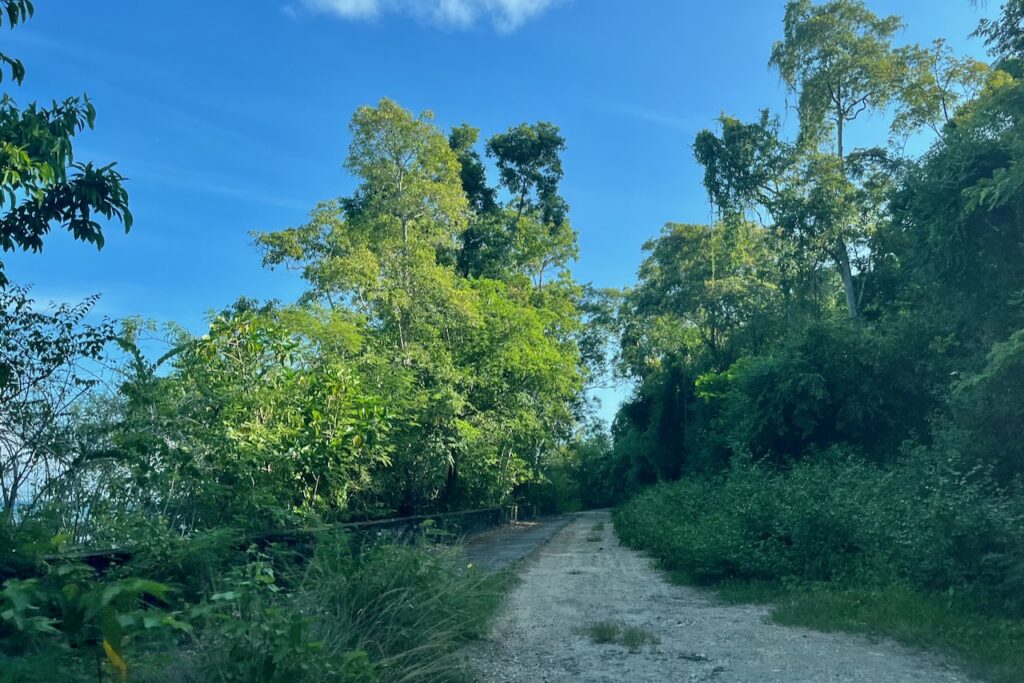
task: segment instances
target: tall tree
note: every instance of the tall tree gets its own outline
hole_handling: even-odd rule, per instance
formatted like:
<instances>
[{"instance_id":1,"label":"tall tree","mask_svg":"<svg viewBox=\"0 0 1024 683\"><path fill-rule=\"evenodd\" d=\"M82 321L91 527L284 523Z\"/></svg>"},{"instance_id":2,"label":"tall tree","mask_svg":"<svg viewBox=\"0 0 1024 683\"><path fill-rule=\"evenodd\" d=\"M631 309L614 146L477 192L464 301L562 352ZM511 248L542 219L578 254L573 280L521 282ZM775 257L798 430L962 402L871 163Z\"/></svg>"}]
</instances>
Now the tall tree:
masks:
<instances>
[{"instance_id":1,"label":"tall tree","mask_svg":"<svg viewBox=\"0 0 1024 683\"><path fill-rule=\"evenodd\" d=\"M817 6L810 0L792 0L787 4L784 21L784 39L773 46L770 64L777 69L790 91L797 95L800 124L800 144L807 149L818 149L832 136L835 165L819 163L819 170L827 171L831 182L839 181L832 191L844 192L839 186L846 177L845 164L847 153L846 128L864 112L883 110L905 90L908 73L917 53L914 49L893 47L893 37L903 25L898 16L880 18L871 12L858 0L834 0ZM849 318L856 319L859 314L859 303L851 262L851 247L864 238L862 231L841 212L831 216L835 223L816 227L824 234L842 281Z\"/></svg>"},{"instance_id":2,"label":"tall tree","mask_svg":"<svg viewBox=\"0 0 1024 683\"><path fill-rule=\"evenodd\" d=\"M510 269L528 275L538 291L543 287L549 269L561 269L577 255L577 237L568 220L569 206L558 190L563 174L561 155L565 148L565 141L557 127L547 121L534 124L521 124L504 133L493 136L487 143L487 154L494 159L499 172L500 186L508 192L511 198L505 210L504 220L510 243Z\"/></svg>"},{"instance_id":3,"label":"tall tree","mask_svg":"<svg viewBox=\"0 0 1024 683\"><path fill-rule=\"evenodd\" d=\"M376 504L403 512L438 506L451 507L504 501L521 483L541 478L545 454L570 436L582 379L576 335L579 329L578 288L565 278L536 287L525 275L534 264L522 251L519 224L538 224L543 194L548 204L558 204L557 185L543 180L520 184L512 206L500 206L475 147L478 131L461 125L446 138L424 114L417 117L385 99L376 107L363 107L354 115L347 166L360 182L354 196L320 204L307 225L258 235L267 265L300 268L312 288L303 299L305 306L321 302L362 322L366 338L357 360L366 383L390 397L392 466L376 478ZM542 164L520 154L516 166L526 177L528 165L542 176L561 164L548 155ZM513 219L518 201L525 201L518 223Z\"/></svg>"}]
</instances>

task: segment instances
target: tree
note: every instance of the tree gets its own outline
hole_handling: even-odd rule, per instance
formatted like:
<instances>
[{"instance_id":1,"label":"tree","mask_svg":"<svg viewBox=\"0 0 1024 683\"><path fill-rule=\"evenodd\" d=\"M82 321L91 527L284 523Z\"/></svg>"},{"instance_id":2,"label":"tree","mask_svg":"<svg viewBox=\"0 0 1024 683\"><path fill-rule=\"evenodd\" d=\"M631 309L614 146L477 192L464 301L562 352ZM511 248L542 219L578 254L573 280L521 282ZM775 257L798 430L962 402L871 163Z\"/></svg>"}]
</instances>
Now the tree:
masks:
<instances>
[{"instance_id":1,"label":"tree","mask_svg":"<svg viewBox=\"0 0 1024 683\"><path fill-rule=\"evenodd\" d=\"M659 238L646 242L643 248L649 254L640 267L637 286L627 295L630 314L638 319L637 325L642 328L674 330L674 334L661 338L670 345L647 351L662 355L683 351L702 358L710 367L725 369L742 350L756 351L759 345L756 336L766 332L764 325L753 325L774 313L778 293L777 270L763 231L749 223L735 221L709 225L666 224Z\"/></svg>"},{"instance_id":2,"label":"tree","mask_svg":"<svg viewBox=\"0 0 1024 683\"><path fill-rule=\"evenodd\" d=\"M209 333L198 338L179 331L167 356L172 371L164 372L136 355L137 362L121 388L122 404L112 437L113 449L124 469L108 476L108 495L122 507L161 516L177 528L202 529L236 522L252 526L282 523L304 517L335 519L348 514L361 492L371 487L371 477L390 462L386 439L389 423L382 398L361 383L353 358L361 340L357 329L333 311L313 308L296 309L262 306L244 299L212 318Z\"/></svg>"},{"instance_id":3,"label":"tree","mask_svg":"<svg viewBox=\"0 0 1024 683\"><path fill-rule=\"evenodd\" d=\"M983 37L992 55L1003 60L1024 58L1024 0L1004 0L1000 16L997 20L982 19L972 36Z\"/></svg>"},{"instance_id":4,"label":"tree","mask_svg":"<svg viewBox=\"0 0 1024 683\"><path fill-rule=\"evenodd\" d=\"M355 362L365 383L389 398L391 468L379 473L365 504L408 514L415 510L503 502L520 486L543 476L543 457L569 438L582 381L577 336L579 332L578 289L565 273L544 283L543 270L566 260L549 252L547 243L527 250L525 225L535 226L541 214L541 195L549 205L564 205L557 193L558 145L543 148L543 163L522 152L504 165L519 178L512 206L501 207L474 148L478 132L464 124L446 137L423 115L417 118L386 99L375 108L361 108L352 119L353 140L346 165L361 182L354 196L319 205L306 226L257 235L267 265L299 268L311 286L301 305L325 304L359 325L366 337ZM561 232L576 238L563 217Z\"/></svg>"},{"instance_id":5,"label":"tree","mask_svg":"<svg viewBox=\"0 0 1024 683\"><path fill-rule=\"evenodd\" d=\"M6 211L0 219L0 247L6 252L18 250L41 251L44 237L55 223L67 229L75 239L103 246L103 227L96 217L121 220L127 232L132 224L132 215L128 208L128 195L123 186L124 177L111 164L102 166L74 161L72 144L75 135L94 125L96 112L87 96L68 98L49 107L42 107L33 102L22 110L6 92L0 99L0 210ZM3 8L8 24L12 28L30 18L35 10L30 0L4 0ZM26 75L21 61L0 53L0 64L8 66L13 80L20 84ZM0 261L0 286L7 283Z\"/></svg>"},{"instance_id":6,"label":"tree","mask_svg":"<svg viewBox=\"0 0 1024 683\"><path fill-rule=\"evenodd\" d=\"M539 210L541 223L563 223L569 208L558 193L558 186L563 176L560 154L565 150L565 142L557 127L547 121L533 125L523 123L505 133L493 136L487 143L487 154L495 159L501 183L513 197L512 206L520 217L529 210Z\"/></svg>"},{"instance_id":7,"label":"tree","mask_svg":"<svg viewBox=\"0 0 1024 683\"><path fill-rule=\"evenodd\" d=\"M784 21L784 39L773 46L770 64L777 69L790 91L797 95L800 124L799 144L806 149L816 149L824 143L829 133L835 134L833 153L837 163L827 171L831 180L838 183L831 192L844 191L840 186L845 178L846 147L845 140L846 127L865 112L882 110L898 98L905 89L910 70L917 53L913 48L893 48L892 38L903 25L898 16L879 18L864 7L860 0L834 0L817 6L810 0L792 0L787 4ZM859 317L859 303L851 262L851 247L865 235L840 211L828 217L834 222L814 227L822 234L841 277L849 318Z\"/></svg>"},{"instance_id":8,"label":"tree","mask_svg":"<svg viewBox=\"0 0 1024 683\"><path fill-rule=\"evenodd\" d=\"M944 130L955 118L960 108L978 96L992 72L988 64L969 57L958 58L944 40L937 39L930 50L922 52L915 67L918 71L917 77L912 79L902 93L893 125L894 130L906 136L926 126L939 137L944 135Z\"/></svg>"},{"instance_id":9,"label":"tree","mask_svg":"<svg viewBox=\"0 0 1024 683\"><path fill-rule=\"evenodd\" d=\"M19 503L32 503L49 483L66 473L76 456L73 439L73 413L98 382L97 363L114 336L112 324L89 325L83 322L99 298L94 296L76 305L62 305L45 312L36 310L27 290L18 286L0 289L0 336L5 340L0 353L0 493L0 522L11 522Z\"/></svg>"}]
</instances>

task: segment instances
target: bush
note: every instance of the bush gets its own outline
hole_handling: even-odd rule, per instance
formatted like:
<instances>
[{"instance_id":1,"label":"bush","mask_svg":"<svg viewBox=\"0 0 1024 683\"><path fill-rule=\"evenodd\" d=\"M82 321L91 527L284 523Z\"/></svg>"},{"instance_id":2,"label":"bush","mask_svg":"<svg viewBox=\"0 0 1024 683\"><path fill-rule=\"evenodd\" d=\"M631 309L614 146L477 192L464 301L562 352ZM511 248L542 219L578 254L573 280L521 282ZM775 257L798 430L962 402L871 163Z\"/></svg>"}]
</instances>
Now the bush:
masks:
<instances>
[{"instance_id":1,"label":"bush","mask_svg":"<svg viewBox=\"0 0 1024 683\"><path fill-rule=\"evenodd\" d=\"M958 447L976 462L990 469L999 481L1009 482L1015 476L1024 475L1024 330L1018 330L1005 342L994 345L982 370L956 383L952 396L952 404L956 427L949 430L958 438Z\"/></svg>"},{"instance_id":2,"label":"bush","mask_svg":"<svg viewBox=\"0 0 1024 683\"><path fill-rule=\"evenodd\" d=\"M666 567L702 584L733 579L771 581L830 581L858 583L904 582L922 591L954 594L978 609L1011 616L1024 615L1024 499L999 493L972 476L962 474L930 449L912 449L895 465L881 469L855 456L835 450L814 456L785 471L739 460L723 475L689 478L649 489L615 512L616 529L627 544L653 553Z\"/></svg>"},{"instance_id":3,"label":"bush","mask_svg":"<svg viewBox=\"0 0 1024 683\"><path fill-rule=\"evenodd\" d=\"M168 594L168 587L154 581L137 578L100 580L88 566L63 561L50 566L43 576L24 580L10 579L4 582L0 594L0 682L103 681L105 671L125 678L141 642L150 647L155 640L168 640L170 632L189 628L172 614L155 608L154 603L163 603Z\"/></svg>"},{"instance_id":4,"label":"bush","mask_svg":"<svg viewBox=\"0 0 1024 683\"><path fill-rule=\"evenodd\" d=\"M697 383L703 397L720 410L709 437L740 453L749 452L782 465L836 444L853 444L875 462L888 462L906 438L927 428L926 417L936 406L926 370L897 334L885 335L865 329L852 329L846 324L817 323L793 337L769 354L743 357L724 373L705 375Z\"/></svg>"},{"instance_id":5,"label":"bush","mask_svg":"<svg viewBox=\"0 0 1024 683\"><path fill-rule=\"evenodd\" d=\"M206 603L192 610L191 615L194 620L207 622L196 644L201 654L201 668L209 679L226 682L297 683L331 680L343 682L360 683L377 680L375 671L364 651L328 652L324 642L314 637L315 619L305 614L290 600L281 594L272 568L265 558L258 557L227 580L231 589L213 594Z\"/></svg>"}]
</instances>

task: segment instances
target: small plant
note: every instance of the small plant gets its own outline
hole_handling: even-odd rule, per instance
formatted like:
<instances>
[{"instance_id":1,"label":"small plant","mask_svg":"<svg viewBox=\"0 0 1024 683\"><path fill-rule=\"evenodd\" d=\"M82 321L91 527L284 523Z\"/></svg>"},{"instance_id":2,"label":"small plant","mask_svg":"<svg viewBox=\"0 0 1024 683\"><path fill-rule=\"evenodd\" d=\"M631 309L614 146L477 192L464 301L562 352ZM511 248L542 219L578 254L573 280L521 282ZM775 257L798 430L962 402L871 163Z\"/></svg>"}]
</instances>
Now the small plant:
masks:
<instances>
[{"instance_id":1,"label":"small plant","mask_svg":"<svg viewBox=\"0 0 1024 683\"><path fill-rule=\"evenodd\" d=\"M640 627L634 626L624 627L621 633L620 643L633 651L637 651L646 645L657 645L660 641L654 634Z\"/></svg>"},{"instance_id":2,"label":"small plant","mask_svg":"<svg viewBox=\"0 0 1024 683\"><path fill-rule=\"evenodd\" d=\"M596 535L588 535L585 540L589 542L599 542L603 540L604 539L600 536Z\"/></svg>"},{"instance_id":3,"label":"small plant","mask_svg":"<svg viewBox=\"0 0 1024 683\"><path fill-rule=\"evenodd\" d=\"M0 595L0 658L3 662L1 680L25 681L48 680L75 681L104 681L110 671L120 680L128 680L130 658L126 652L134 640L190 628L171 614L152 607L152 603L164 601L169 588L160 583L138 578L100 580L89 566L71 563L63 563L51 566L44 577L5 581Z\"/></svg>"},{"instance_id":4,"label":"small plant","mask_svg":"<svg viewBox=\"0 0 1024 683\"><path fill-rule=\"evenodd\" d=\"M624 626L614 621L599 621L588 627L587 632L592 641L597 644L618 644L626 647L633 652L638 652L644 645L657 645L660 641L653 633L641 627L635 626Z\"/></svg>"},{"instance_id":5,"label":"small plant","mask_svg":"<svg viewBox=\"0 0 1024 683\"><path fill-rule=\"evenodd\" d=\"M323 641L312 636L317 621L303 613L281 595L274 572L264 556L256 555L253 561L232 576L230 589L212 595L207 603L192 611L196 619L207 619L209 626L203 635L208 640L196 642L205 652L203 667L210 678L228 682L260 681L266 683L333 680L349 683L377 680L377 674L366 652L358 650L335 653L327 652Z\"/></svg>"},{"instance_id":6,"label":"small plant","mask_svg":"<svg viewBox=\"0 0 1024 683\"><path fill-rule=\"evenodd\" d=\"M605 526L603 522L600 522L593 525L591 530L596 533L600 533L604 531Z\"/></svg>"},{"instance_id":7,"label":"small plant","mask_svg":"<svg viewBox=\"0 0 1024 683\"><path fill-rule=\"evenodd\" d=\"M587 630L590 637L593 642L599 644L610 644L618 642L622 629L620 625L614 622L608 621L600 621L591 625Z\"/></svg>"}]
</instances>

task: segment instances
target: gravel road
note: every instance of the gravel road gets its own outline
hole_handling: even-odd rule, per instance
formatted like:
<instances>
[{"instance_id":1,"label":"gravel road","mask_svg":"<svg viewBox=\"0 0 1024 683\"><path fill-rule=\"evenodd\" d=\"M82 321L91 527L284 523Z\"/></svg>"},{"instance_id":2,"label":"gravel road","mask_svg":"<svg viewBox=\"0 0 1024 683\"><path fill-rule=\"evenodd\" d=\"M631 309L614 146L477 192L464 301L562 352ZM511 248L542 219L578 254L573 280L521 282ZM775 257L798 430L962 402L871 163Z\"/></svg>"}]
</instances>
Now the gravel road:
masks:
<instances>
[{"instance_id":1,"label":"gravel road","mask_svg":"<svg viewBox=\"0 0 1024 683\"><path fill-rule=\"evenodd\" d=\"M855 636L821 633L771 624L766 607L721 605L707 592L669 584L644 556L618 544L608 512L581 512L521 567L521 583L512 590L489 638L475 645L468 654L477 681L481 683L580 681L625 683L643 681L796 683L800 682L843 681L860 683L968 681L965 676L939 658L924 655L887 643L876 643ZM604 621L639 627L659 641L633 650L618 644L594 644L586 630L591 624Z\"/></svg>"}]
</instances>

